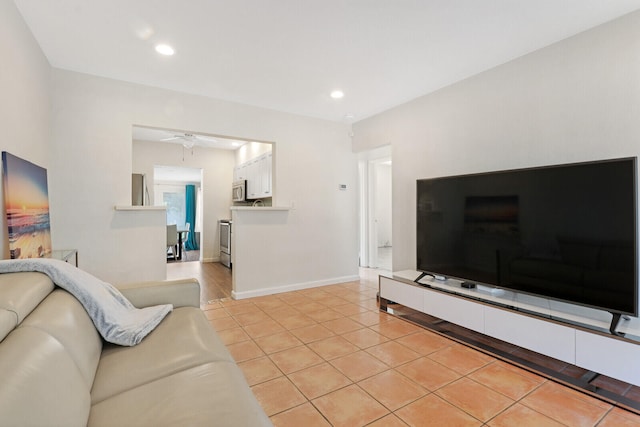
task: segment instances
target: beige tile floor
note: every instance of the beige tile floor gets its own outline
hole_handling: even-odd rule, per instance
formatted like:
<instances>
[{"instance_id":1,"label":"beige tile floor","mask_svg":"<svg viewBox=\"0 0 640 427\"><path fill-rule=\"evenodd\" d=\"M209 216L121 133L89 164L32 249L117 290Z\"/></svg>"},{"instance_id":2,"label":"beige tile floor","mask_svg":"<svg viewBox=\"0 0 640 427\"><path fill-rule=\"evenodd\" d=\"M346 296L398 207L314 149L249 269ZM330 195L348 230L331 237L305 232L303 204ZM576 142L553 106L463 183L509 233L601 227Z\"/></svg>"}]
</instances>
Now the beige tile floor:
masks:
<instances>
[{"instance_id":1,"label":"beige tile floor","mask_svg":"<svg viewBox=\"0 0 640 427\"><path fill-rule=\"evenodd\" d=\"M275 426L346 426L564 426L640 426L640 416L553 382L378 310L376 299L377 275L374 271L359 281L237 301L226 299L211 302L203 306L206 315L243 371L255 395Z\"/></svg>"}]
</instances>

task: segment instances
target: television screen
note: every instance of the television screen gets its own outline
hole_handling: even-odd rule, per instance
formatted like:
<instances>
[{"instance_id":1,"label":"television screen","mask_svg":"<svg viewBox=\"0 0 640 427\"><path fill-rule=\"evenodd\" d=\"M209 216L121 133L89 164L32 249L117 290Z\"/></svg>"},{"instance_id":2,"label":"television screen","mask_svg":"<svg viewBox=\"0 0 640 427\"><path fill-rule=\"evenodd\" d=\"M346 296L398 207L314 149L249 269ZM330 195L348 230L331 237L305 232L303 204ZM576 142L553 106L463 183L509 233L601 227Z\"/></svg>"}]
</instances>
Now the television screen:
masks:
<instances>
[{"instance_id":1,"label":"television screen","mask_svg":"<svg viewBox=\"0 0 640 427\"><path fill-rule=\"evenodd\" d=\"M603 309L613 313L638 315L637 272L636 158L623 159L417 180L417 267L420 271Z\"/></svg>"}]
</instances>

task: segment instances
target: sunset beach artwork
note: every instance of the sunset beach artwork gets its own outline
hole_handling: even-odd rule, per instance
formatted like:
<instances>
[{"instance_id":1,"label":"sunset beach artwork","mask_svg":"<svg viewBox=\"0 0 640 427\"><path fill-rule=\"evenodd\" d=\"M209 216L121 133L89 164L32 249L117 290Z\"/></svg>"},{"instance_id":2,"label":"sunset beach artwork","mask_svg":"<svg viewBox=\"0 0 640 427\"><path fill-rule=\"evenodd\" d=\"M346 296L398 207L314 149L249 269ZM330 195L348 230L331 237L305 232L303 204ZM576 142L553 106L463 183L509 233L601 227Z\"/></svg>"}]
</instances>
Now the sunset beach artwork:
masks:
<instances>
[{"instance_id":1,"label":"sunset beach artwork","mask_svg":"<svg viewBox=\"0 0 640 427\"><path fill-rule=\"evenodd\" d=\"M10 252L11 258L38 258L50 256L52 248L51 244L49 210L47 178L47 173L46 169L3 151L2 156L4 193Z\"/></svg>"}]
</instances>

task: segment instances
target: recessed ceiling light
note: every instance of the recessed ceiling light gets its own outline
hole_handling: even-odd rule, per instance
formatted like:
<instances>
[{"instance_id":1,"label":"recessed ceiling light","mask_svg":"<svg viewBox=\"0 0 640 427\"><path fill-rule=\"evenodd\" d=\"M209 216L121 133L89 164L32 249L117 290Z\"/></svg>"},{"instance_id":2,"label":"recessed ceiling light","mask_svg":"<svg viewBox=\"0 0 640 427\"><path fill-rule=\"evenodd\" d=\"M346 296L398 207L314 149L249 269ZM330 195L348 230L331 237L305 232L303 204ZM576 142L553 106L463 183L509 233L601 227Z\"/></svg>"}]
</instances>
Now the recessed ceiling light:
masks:
<instances>
[{"instance_id":1,"label":"recessed ceiling light","mask_svg":"<svg viewBox=\"0 0 640 427\"><path fill-rule=\"evenodd\" d=\"M340 90L335 90L331 92L330 96L335 99L339 99L344 97L344 93Z\"/></svg>"},{"instance_id":2,"label":"recessed ceiling light","mask_svg":"<svg viewBox=\"0 0 640 427\"><path fill-rule=\"evenodd\" d=\"M163 55L170 56L174 54L175 53L174 49L170 46L166 44L159 44L155 46L155 50L159 53Z\"/></svg>"},{"instance_id":3,"label":"recessed ceiling light","mask_svg":"<svg viewBox=\"0 0 640 427\"><path fill-rule=\"evenodd\" d=\"M349 120L356 118L354 117L356 116L352 113L348 113L344 115L344 119Z\"/></svg>"}]
</instances>

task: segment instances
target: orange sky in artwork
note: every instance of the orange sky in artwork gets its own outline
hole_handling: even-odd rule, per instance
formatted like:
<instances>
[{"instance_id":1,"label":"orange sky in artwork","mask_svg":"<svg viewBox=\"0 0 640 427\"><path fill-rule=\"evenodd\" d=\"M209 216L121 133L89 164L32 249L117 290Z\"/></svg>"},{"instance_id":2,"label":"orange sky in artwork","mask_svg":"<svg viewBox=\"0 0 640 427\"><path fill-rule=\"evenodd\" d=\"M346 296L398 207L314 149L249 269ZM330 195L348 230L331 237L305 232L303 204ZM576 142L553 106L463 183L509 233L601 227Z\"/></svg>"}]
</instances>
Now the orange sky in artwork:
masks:
<instances>
[{"instance_id":1,"label":"orange sky in artwork","mask_svg":"<svg viewBox=\"0 0 640 427\"><path fill-rule=\"evenodd\" d=\"M10 210L45 209L49 209L46 170L34 164L5 152L2 153L3 162L5 207Z\"/></svg>"},{"instance_id":2,"label":"orange sky in artwork","mask_svg":"<svg viewBox=\"0 0 640 427\"><path fill-rule=\"evenodd\" d=\"M47 195L42 188L32 181L21 179L16 179L11 181L11 187L5 196L6 198L6 204L9 209L39 209L48 208L48 199Z\"/></svg>"}]
</instances>

